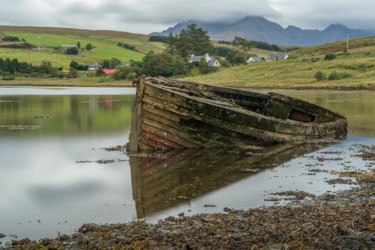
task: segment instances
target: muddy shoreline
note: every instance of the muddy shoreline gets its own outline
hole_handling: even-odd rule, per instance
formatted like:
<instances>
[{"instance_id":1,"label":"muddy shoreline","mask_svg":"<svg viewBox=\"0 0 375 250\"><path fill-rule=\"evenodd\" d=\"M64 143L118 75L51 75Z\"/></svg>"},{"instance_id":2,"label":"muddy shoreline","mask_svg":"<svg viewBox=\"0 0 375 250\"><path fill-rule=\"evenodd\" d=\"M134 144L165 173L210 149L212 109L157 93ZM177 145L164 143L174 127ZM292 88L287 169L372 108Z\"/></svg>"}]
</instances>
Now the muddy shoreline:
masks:
<instances>
[{"instance_id":1,"label":"muddy shoreline","mask_svg":"<svg viewBox=\"0 0 375 250\"><path fill-rule=\"evenodd\" d=\"M126 224L114 224L108 225L86 224L79 228L77 232L71 235L61 235L53 239L41 239L37 241L32 241L28 239L14 240L6 246L0 247L0 249L38 249L42 248L55 249L88 249L115 248L190 249L194 248L233 249L243 248L248 249L295 249L300 248L323 249L354 249L375 248L375 173L355 173L359 186L348 190L335 193L327 193L320 196L308 196L309 194L291 191L287 195L295 198L292 202L284 206L264 207L245 211L226 208L222 213L187 216L169 217L154 224L145 222L141 220ZM306 197L311 197L307 200L302 198Z\"/></svg>"}]
</instances>

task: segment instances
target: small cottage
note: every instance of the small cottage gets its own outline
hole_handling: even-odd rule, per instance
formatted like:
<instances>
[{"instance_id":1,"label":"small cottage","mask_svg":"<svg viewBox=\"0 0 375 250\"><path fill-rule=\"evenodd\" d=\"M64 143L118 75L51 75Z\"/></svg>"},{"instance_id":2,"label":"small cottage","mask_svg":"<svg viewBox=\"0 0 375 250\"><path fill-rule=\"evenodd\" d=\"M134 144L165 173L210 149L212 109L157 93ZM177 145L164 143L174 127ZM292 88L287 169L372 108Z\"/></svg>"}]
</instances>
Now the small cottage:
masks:
<instances>
[{"instance_id":1,"label":"small cottage","mask_svg":"<svg viewBox=\"0 0 375 250\"><path fill-rule=\"evenodd\" d=\"M251 56L247 61L247 63L261 62L264 60L262 58L255 56Z\"/></svg>"},{"instance_id":2,"label":"small cottage","mask_svg":"<svg viewBox=\"0 0 375 250\"><path fill-rule=\"evenodd\" d=\"M100 68L102 67L98 64L88 64L86 65L89 71L95 71L99 69Z\"/></svg>"},{"instance_id":3,"label":"small cottage","mask_svg":"<svg viewBox=\"0 0 375 250\"><path fill-rule=\"evenodd\" d=\"M287 53L277 53L270 55L267 57L267 61L283 60L287 59L289 57Z\"/></svg>"},{"instance_id":4,"label":"small cottage","mask_svg":"<svg viewBox=\"0 0 375 250\"><path fill-rule=\"evenodd\" d=\"M219 67L220 65L219 61L214 57L209 55L207 52L204 56L196 56L193 54L189 60L190 63L194 62L198 62L202 59L200 58L205 58L205 60L208 64L210 66Z\"/></svg>"}]
</instances>

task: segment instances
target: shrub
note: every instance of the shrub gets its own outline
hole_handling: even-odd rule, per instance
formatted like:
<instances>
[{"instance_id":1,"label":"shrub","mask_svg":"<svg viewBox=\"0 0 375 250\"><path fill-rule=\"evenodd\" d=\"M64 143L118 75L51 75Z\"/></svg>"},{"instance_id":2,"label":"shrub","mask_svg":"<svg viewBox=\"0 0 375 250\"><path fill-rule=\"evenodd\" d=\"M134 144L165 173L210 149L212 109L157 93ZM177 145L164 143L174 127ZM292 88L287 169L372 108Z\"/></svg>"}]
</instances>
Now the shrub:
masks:
<instances>
[{"instance_id":1,"label":"shrub","mask_svg":"<svg viewBox=\"0 0 375 250\"><path fill-rule=\"evenodd\" d=\"M95 74L96 76L100 76L105 75L105 73L102 68L100 68L96 70Z\"/></svg>"},{"instance_id":2,"label":"shrub","mask_svg":"<svg viewBox=\"0 0 375 250\"><path fill-rule=\"evenodd\" d=\"M336 80L343 79L347 78L351 76L351 74L345 72L337 73L336 71L332 71L329 76L328 79L329 80Z\"/></svg>"},{"instance_id":3,"label":"shrub","mask_svg":"<svg viewBox=\"0 0 375 250\"><path fill-rule=\"evenodd\" d=\"M328 79L329 80L337 80L338 78L338 76L336 71L332 71L329 76Z\"/></svg>"},{"instance_id":4,"label":"shrub","mask_svg":"<svg viewBox=\"0 0 375 250\"><path fill-rule=\"evenodd\" d=\"M314 76L314 78L318 81L326 80L324 79L326 78L324 73L322 71L318 71Z\"/></svg>"},{"instance_id":5,"label":"shrub","mask_svg":"<svg viewBox=\"0 0 375 250\"><path fill-rule=\"evenodd\" d=\"M124 43L118 42L117 46L125 48L130 50L134 50L135 51L136 50L134 45L131 45L127 43Z\"/></svg>"},{"instance_id":6,"label":"shrub","mask_svg":"<svg viewBox=\"0 0 375 250\"><path fill-rule=\"evenodd\" d=\"M75 68L71 67L70 67L67 77L70 78L77 78L78 76L78 72Z\"/></svg>"},{"instance_id":7,"label":"shrub","mask_svg":"<svg viewBox=\"0 0 375 250\"><path fill-rule=\"evenodd\" d=\"M92 44L90 43L86 45L86 49L87 51L91 51L93 48Z\"/></svg>"},{"instance_id":8,"label":"shrub","mask_svg":"<svg viewBox=\"0 0 375 250\"><path fill-rule=\"evenodd\" d=\"M149 42L158 42L167 43L167 38L169 37L165 36L152 36L149 38Z\"/></svg>"},{"instance_id":9,"label":"shrub","mask_svg":"<svg viewBox=\"0 0 375 250\"><path fill-rule=\"evenodd\" d=\"M216 67L209 66L204 57L203 56L200 60L199 64L198 65L199 70L201 74L206 74L214 72L218 70Z\"/></svg>"},{"instance_id":10,"label":"shrub","mask_svg":"<svg viewBox=\"0 0 375 250\"><path fill-rule=\"evenodd\" d=\"M332 60L336 58L336 55L331 53L325 55L325 60Z\"/></svg>"},{"instance_id":11,"label":"shrub","mask_svg":"<svg viewBox=\"0 0 375 250\"><path fill-rule=\"evenodd\" d=\"M6 36L2 38L2 41L12 42L16 42L20 41L18 37L12 36Z\"/></svg>"},{"instance_id":12,"label":"shrub","mask_svg":"<svg viewBox=\"0 0 375 250\"><path fill-rule=\"evenodd\" d=\"M121 80L128 79L128 76L132 69L130 68L132 67L126 66L121 66L123 67L118 67L116 71L115 72L111 74L111 77L116 80Z\"/></svg>"},{"instance_id":13,"label":"shrub","mask_svg":"<svg viewBox=\"0 0 375 250\"><path fill-rule=\"evenodd\" d=\"M78 53L78 49L75 47L71 47L73 48L68 48L65 53L68 55L77 55Z\"/></svg>"},{"instance_id":14,"label":"shrub","mask_svg":"<svg viewBox=\"0 0 375 250\"><path fill-rule=\"evenodd\" d=\"M13 76L4 76L3 75L2 80L15 80L15 77Z\"/></svg>"}]
</instances>

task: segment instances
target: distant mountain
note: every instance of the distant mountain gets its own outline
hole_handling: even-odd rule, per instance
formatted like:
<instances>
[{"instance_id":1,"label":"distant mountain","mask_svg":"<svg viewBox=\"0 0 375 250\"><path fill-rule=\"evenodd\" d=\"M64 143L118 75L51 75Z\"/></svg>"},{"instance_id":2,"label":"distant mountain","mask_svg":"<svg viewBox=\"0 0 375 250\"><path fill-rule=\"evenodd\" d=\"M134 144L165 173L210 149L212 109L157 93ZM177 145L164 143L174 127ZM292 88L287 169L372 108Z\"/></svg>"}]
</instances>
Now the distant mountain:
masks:
<instances>
[{"instance_id":1,"label":"distant mountain","mask_svg":"<svg viewBox=\"0 0 375 250\"><path fill-rule=\"evenodd\" d=\"M346 39L346 33L350 32L350 38L357 38L361 37L374 36L375 32L358 29L352 29L340 24L332 24L322 31L318 30L306 30L293 26L289 26L285 29L280 25L276 23L259 16L248 16L238 21L230 24L222 22L212 23L191 20L186 22L180 23L163 31L160 33L153 33L149 35L160 35L167 36L171 33L174 34L178 34L182 29L186 29L187 26L193 23L205 30L207 30L209 35L212 40L224 40L231 41L236 36L240 36L249 40L261 41L273 44L296 46L311 46Z\"/></svg>"}]
</instances>

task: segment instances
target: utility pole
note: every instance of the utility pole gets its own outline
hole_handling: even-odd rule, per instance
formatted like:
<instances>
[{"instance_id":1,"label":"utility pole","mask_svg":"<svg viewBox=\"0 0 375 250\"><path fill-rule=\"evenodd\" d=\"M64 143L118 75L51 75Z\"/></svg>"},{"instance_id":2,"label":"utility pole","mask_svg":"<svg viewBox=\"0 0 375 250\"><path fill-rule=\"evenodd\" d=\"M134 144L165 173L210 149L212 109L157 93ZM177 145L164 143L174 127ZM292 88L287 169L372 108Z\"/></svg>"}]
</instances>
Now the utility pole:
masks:
<instances>
[{"instance_id":1,"label":"utility pole","mask_svg":"<svg viewBox=\"0 0 375 250\"><path fill-rule=\"evenodd\" d=\"M38 38L39 42L38 51L40 51L40 44L41 36L36 37Z\"/></svg>"},{"instance_id":2,"label":"utility pole","mask_svg":"<svg viewBox=\"0 0 375 250\"><path fill-rule=\"evenodd\" d=\"M348 51L349 47L349 32L346 32L347 37L347 41L346 52L349 53Z\"/></svg>"}]
</instances>

